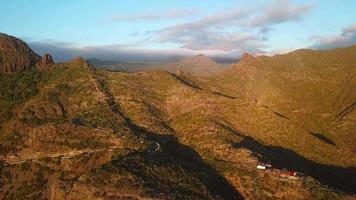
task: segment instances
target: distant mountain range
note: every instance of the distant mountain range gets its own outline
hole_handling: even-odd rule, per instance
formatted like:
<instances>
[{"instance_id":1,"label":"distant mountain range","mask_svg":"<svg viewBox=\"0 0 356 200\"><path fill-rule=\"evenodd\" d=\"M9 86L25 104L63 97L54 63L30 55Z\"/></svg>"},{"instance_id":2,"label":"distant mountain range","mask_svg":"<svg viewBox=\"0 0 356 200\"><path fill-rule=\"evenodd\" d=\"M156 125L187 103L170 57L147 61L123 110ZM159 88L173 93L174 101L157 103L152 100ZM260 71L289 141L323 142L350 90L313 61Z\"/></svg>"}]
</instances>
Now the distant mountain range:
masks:
<instances>
[{"instance_id":1,"label":"distant mountain range","mask_svg":"<svg viewBox=\"0 0 356 200\"><path fill-rule=\"evenodd\" d=\"M175 73L179 71L181 71L189 73L193 75L205 76L215 74L222 71L224 68L218 65L215 61L204 55L201 54L199 55L188 58L185 58L180 60L176 62L174 62L169 65L167 65L167 70Z\"/></svg>"},{"instance_id":2,"label":"distant mountain range","mask_svg":"<svg viewBox=\"0 0 356 200\"><path fill-rule=\"evenodd\" d=\"M39 54L51 53L53 55L54 61L59 62L65 62L79 56L89 59L97 58L104 61L108 60L109 61L132 62L166 62L177 61L194 55L187 53L182 53L155 51L139 51L134 52L126 51L111 51L113 50L103 48L99 49L83 50L71 48L66 48L62 46L59 46L47 44L33 42L28 44L33 50ZM223 56L212 56L211 58L217 62L222 63L234 63L238 59Z\"/></svg>"},{"instance_id":3,"label":"distant mountain range","mask_svg":"<svg viewBox=\"0 0 356 200\"><path fill-rule=\"evenodd\" d=\"M86 60L91 64L95 66L111 65L113 65L118 64L123 62L118 61L108 60L102 60L95 58L91 58Z\"/></svg>"},{"instance_id":4,"label":"distant mountain range","mask_svg":"<svg viewBox=\"0 0 356 200\"><path fill-rule=\"evenodd\" d=\"M89 59L88 62L94 66L99 68L117 71L134 72L142 71L155 70L159 69L169 71L175 73L179 70L195 75L199 75L203 76L215 74L225 69L229 66L233 60L225 59L219 59L224 62L218 63L212 59L204 55L199 55L191 57L176 57L177 60L167 61L128 61L124 62L120 61L102 60L95 58Z\"/></svg>"},{"instance_id":5,"label":"distant mountain range","mask_svg":"<svg viewBox=\"0 0 356 200\"><path fill-rule=\"evenodd\" d=\"M88 59L87 59L91 64L96 65L108 65L121 63L126 62L144 62L144 61L136 60L130 60L132 61L124 60L123 61L117 60L106 60L95 58L90 58ZM230 64L235 63L239 61L239 59L226 58L222 57L211 57L212 60L218 63L226 64ZM158 60L146 60L146 61L151 62L172 62L181 60L189 57L179 56L173 56L169 58L162 61Z\"/></svg>"}]
</instances>

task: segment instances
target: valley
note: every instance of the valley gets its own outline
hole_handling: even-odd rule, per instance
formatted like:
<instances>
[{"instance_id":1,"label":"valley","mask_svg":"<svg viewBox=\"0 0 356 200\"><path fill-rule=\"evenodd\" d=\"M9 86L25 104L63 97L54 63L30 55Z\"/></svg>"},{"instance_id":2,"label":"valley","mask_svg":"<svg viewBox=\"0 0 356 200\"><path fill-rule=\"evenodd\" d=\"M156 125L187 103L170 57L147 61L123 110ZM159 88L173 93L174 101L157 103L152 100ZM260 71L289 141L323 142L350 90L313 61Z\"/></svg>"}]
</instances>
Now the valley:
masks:
<instances>
[{"instance_id":1,"label":"valley","mask_svg":"<svg viewBox=\"0 0 356 200\"><path fill-rule=\"evenodd\" d=\"M221 70L211 71L206 75L199 69L214 62L202 56L183 62L198 66L197 71L189 71L176 65L172 70L163 69L147 70L129 73L96 68L83 58L77 58L67 62L55 63L48 57L33 56L37 64L23 65L13 68L19 60L7 59L7 52L15 52L29 64L32 58L21 53L32 55L32 50L21 43L19 50L1 42L12 43L11 37L2 33L0 44L12 50L0 50L1 61L0 88L0 199L7 199L297 199L356 199L356 112L355 108L356 64L355 56L356 46L323 51L299 50L283 55L254 57L246 53L239 62ZM272 169L260 170L255 167L262 164L270 164ZM296 178L286 174L296 172L303 175Z\"/></svg>"}]
</instances>

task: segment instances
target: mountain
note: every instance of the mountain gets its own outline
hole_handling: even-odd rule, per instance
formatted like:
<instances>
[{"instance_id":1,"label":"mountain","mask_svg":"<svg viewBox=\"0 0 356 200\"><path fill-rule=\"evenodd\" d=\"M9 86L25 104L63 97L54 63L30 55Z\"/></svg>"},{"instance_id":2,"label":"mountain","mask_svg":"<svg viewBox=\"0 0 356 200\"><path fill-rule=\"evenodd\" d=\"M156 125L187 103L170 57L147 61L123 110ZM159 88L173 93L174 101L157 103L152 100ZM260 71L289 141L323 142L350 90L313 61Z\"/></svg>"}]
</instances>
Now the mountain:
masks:
<instances>
[{"instance_id":1,"label":"mountain","mask_svg":"<svg viewBox=\"0 0 356 200\"><path fill-rule=\"evenodd\" d=\"M341 48L332 50L320 51L302 49L283 55L279 55L271 57L263 56L255 57L245 54L240 62L236 64L229 70L214 80L221 83L222 90L228 94L249 100L254 100L284 115L289 117L295 121L299 121L304 126L309 128L314 132L327 132L330 127L342 114L346 110L350 111L346 114L350 117L354 116L353 111L356 98L356 91L353 89L356 84L356 58L353 56L356 52L356 45L348 48Z\"/></svg>"},{"instance_id":2,"label":"mountain","mask_svg":"<svg viewBox=\"0 0 356 200\"><path fill-rule=\"evenodd\" d=\"M164 70L169 71L175 73L180 70L197 75L201 75L204 76L214 74L226 69L228 65L237 60L233 59L221 58L218 57L211 59L203 55L187 58L179 56L169 58L168 61L121 61L101 60L96 58L88 59L88 62L95 67L101 69L105 69L115 71L134 72L138 72L156 70ZM219 63L214 62L215 59Z\"/></svg>"},{"instance_id":3,"label":"mountain","mask_svg":"<svg viewBox=\"0 0 356 200\"><path fill-rule=\"evenodd\" d=\"M121 63L120 61L107 60L103 60L95 58L91 58L87 60L91 65L96 66L111 65L113 65Z\"/></svg>"},{"instance_id":4,"label":"mountain","mask_svg":"<svg viewBox=\"0 0 356 200\"><path fill-rule=\"evenodd\" d=\"M36 64L42 57L39 56L28 47L28 45L19 39L0 32L0 73L4 73L8 74L25 70Z\"/></svg>"},{"instance_id":5,"label":"mountain","mask_svg":"<svg viewBox=\"0 0 356 200\"><path fill-rule=\"evenodd\" d=\"M222 69L215 61L204 55L200 54L200 55L182 59L168 66L167 65L167 70L171 72L176 72L180 70L194 75L205 76L214 74L220 72Z\"/></svg>"},{"instance_id":6,"label":"mountain","mask_svg":"<svg viewBox=\"0 0 356 200\"><path fill-rule=\"evenodd\" d=\"M212 76L202 77L184 73L176 74L161 70L132 73L114 72L93 68L84 58L78 58L66 63L55 63L45 69L35 67L13 74L0 74L0 199L7 199L297 199L354 199L356 194L355 120L353 80L351 75L354 69L354 47L326 51L300 50L289 54L271 57L252 57L247 54L227 71ZM261 171L255 167L264 163L273 165L271 169ZM330 108L331 102L337 102ZM293 175L296 170L298 177Z\"/></svg>"},{"instance_id":7,"label":"mountain","mask_svg":"<svg viewBox=\"0 0 356 200\"><path fill-rule=\"evenodd\" d=\"M235 63L239 61L239 59L233 58L217 57L212 57L211 59L218 63L232 64Z\"/></svg>"},{"instance_id":8,"label":"mountain","mask_svg":"<svg viewBox=\"0 0 356 200\"><path fill-rule=\"evenodd\" d=\"M124 72L139 72L155 70L161 69L165 69L171 62L159 61L127 61L123 62L119 61L110 61L95 59L96 60L90 59L87 61L94 67L98 69L105 69L107 70L119 72L119 71Z\"/></svg>"}]
</instances>

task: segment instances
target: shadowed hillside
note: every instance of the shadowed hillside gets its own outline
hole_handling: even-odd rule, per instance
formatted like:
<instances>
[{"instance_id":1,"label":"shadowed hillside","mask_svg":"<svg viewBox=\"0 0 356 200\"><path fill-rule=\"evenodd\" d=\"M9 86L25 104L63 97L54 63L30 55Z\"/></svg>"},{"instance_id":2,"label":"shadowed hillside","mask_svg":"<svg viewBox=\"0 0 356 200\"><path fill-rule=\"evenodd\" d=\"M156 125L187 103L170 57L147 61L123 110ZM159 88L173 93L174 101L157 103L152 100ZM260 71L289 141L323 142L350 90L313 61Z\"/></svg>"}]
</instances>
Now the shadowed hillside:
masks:
<instances>
[{"instance_id":1,"label":"shadowed hillside","mask_svg":"<svg viewBox=\"0 0 356 200\"><path fill-rule=\"evenodd\" d=\"M0 199L297 199L352 199L356 196L355 184L356 150L354 97L354 47L326 51L300 50L289 54L270 57L253 57L245 55L241 62L221 74L210 77L195 76L189 73L175 74L161 70L132 73L116 72L95 69L84 59L78 58L66 63L53 64L49 56L42 59L45 67L31 66L26 70L10 74L0 74L0 175ZM305 174L298 178L285 177L286 170ZM255 169L261 162L272 164L272 168L267 170Z\"/></svg>"},{"instance_id":2,"label":"shadowed hillside","mask_svg":"<svg viewBox=\"0 0 356 200\"><path fill-rule=\"evenodd\" d=\"M225 94L257 102L260 105L264 105L273 111L282 115L312 133L318 133L329 139L343 138L345 143L349 143L350 148L354 149L355 140L349 135L356 130L350 125L355 123L355 114L354 105L356 97L356 91L353 89L356 84L356 61L354 55L356 52L356 46L324 51L318 51L302 49L283 55L278 55L271 57L262 56L254 57L245 54L242 60L225 73L211 79L219 85L215 90Z\"/></svg>"},{"instance_id":3,"label":"shadowed hillside","mask_svg":"<svg viewBox=\"0 0 356 200\"><path fill-rule=\"evenodd\" d=\"M278 112L294 116L300 116L304 118L324 118L328 120L332 117L336 117L353 104L356 97L355 90L352 89L356 82L356 58L353 56L356 52L356 46L351 47L324 51L304 50L299 50L283 55L279 55L271 57L261 56L255 58L246 54L241 61L224 74L216 78L223 90L231 95L256 101L270 107ZM317 126L322 124L312 124Z\"/></svg>"}]
</instances>

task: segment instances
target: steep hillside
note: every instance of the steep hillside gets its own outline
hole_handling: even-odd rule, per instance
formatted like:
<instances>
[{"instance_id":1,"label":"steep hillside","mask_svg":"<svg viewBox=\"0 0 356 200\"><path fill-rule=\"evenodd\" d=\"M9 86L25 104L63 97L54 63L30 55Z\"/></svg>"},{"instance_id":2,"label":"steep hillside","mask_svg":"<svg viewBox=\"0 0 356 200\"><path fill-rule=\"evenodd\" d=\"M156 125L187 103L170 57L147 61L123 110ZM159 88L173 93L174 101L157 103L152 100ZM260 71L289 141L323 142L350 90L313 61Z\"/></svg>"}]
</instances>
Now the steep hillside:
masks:
<instances>
[{"instance_id":1,"label":"steep hillside","mask_svg":"<svg viewBox=\"0 0 356 200\"><path fill-rule=\"evenodd\" d=\"M37 92L12 108L12 117L2 123L0 139L2 160L1 171L1 182L4 186L0 194L4 198L28 198L32 199L45 198L68 198L79 199L86 197L111 199L116 198L133 198L142 199L153 198L176 199L219 199L224 198L241 199L240 194L213 168L204 162L200 156L192 149L183 145L173 136L164 136L158 135L135 123L117 101L106 81L106 73L93 71L83 59L79 58L65 64L56 64L51 68L44 71L34 70L40 75L35 79ZM153 102L161 97L157 95L151 96L147 93L146 98ZM24 177L21 179L14 179L18 176Z\"/></svg>"},{"instance_id":2,"label":"steep hillside","mask_svg":"<svg viewBox=\"0 0 356 200\"><path fill-rule=\"evenodd\" d=\"M67 63L53 64L48 57L41 62L49 65L13 74L1 74L0 103L0 199L297 199L353 199L356 194L356 184L355 129L354 91L349 87L353 85L354 58L350 55L353 48L341 49L344 60L332 56L339 51L319 52L304 50L281 56L255 58L245 55L243 60L227 72L213 77L197 77L187 73L176 74L161 70L135 73L112 72L93 69L88 62L79 57ZM263 163L272 164L272 169L258 170L256 166ZM295 170L301 175L297 177L289 175ZM322 58L325 63L322 68L317 61ZM299 58L308 65L300 65ZM316 118L319 114L325 118ZM302 111L293 112L297 108Z\"/></svg>"},{"instance_id":3,"label":"steep hillside","mask_svg":"<svg viewBox=\"0 0 356 200\"><path fill-rule=\"evenodd\" d=\"M42 71L38 86L39 92L13 109L14 117L2 124L1 135L2 154L5 159L2 169L2 181L6 186L1 194L8 198L43 198L47 197L80 199L84 197L112 199L113 198L205 199L278 198L289 197L295 199L322 198L341 199L346 195L333 189L352 193L354 184L352 179L355 160L351 159L353 154L342 146L336 147L323 143L289 121L279 117L269 110L252 102L247 102L205 90L190 80L162 71L148 72L133 74L93 71L80 58L70 63L55 65L50 70ZM293 169L305 173L308 177L284 185L280 183L278 170L284 168ZM267 160L277 167L275 173L259 171L255 169L257 162ZM27 177L26 179L15 179L16 176ZM40 188L44 184L48 186Z\"/></svg>"},{"instance_id":4,"label":"steep hillside","mask_svg":"<svg viewBox=\"0 0 356 200\"><path fill-rule=\"evenodd\" d=\"M39 61L41 57L39 56L30 49L27 44L22 41L21 40L3 33L0 33L0 73L4 74L8 74L25 70L33 66Z\"/></svg>"},{"instance_id":5,"label":"steep hillside","mask_svg":"<svg viewBox=\"0 0 356 200\"><path fill-rule=\"evenodd\" d=\"M356 97L356 93L354 89L356 84L356 60L355 56L356 50L356 46L351 47L324 51L300 50L283 55L279 55L271 57L261 56L254 58L246 54L242 60L226 72L213 78L212 81L217 82L220 87L219 91L229 95L255 101L288 118L298 123L312 132L329 134L327 133L342 120L354 120L351 114L353 110ZM351 129L348 131L355 131L355 129Z\"/></svg>"}]
</instances>

